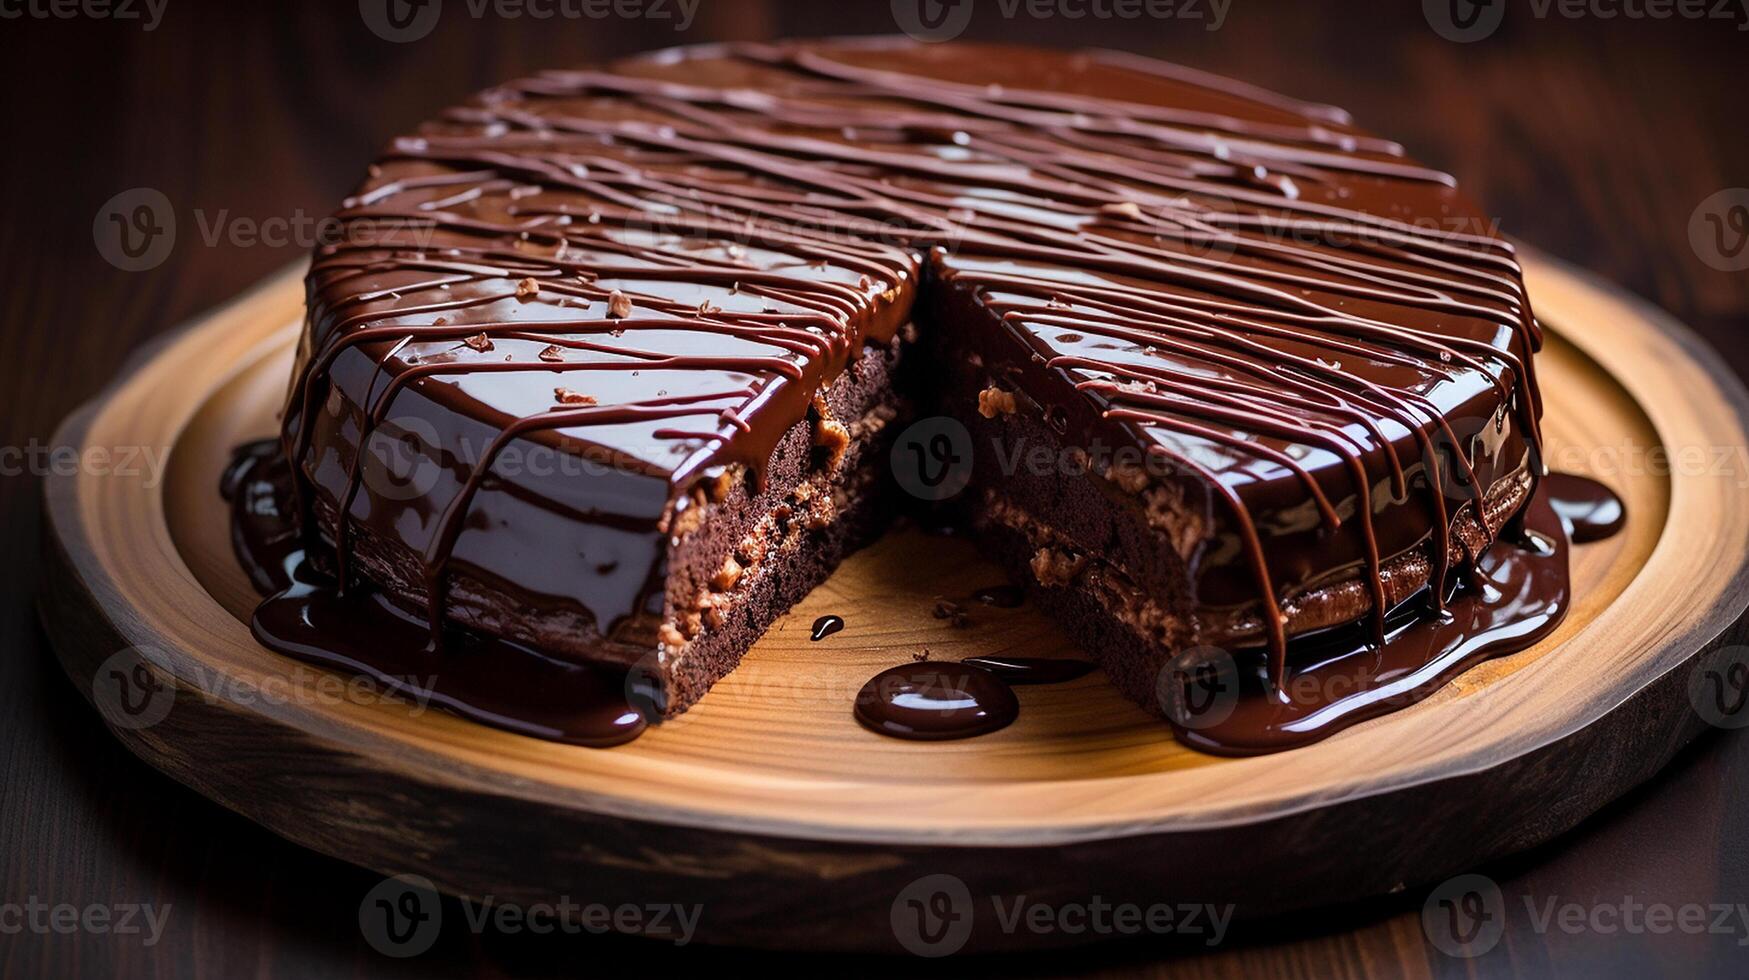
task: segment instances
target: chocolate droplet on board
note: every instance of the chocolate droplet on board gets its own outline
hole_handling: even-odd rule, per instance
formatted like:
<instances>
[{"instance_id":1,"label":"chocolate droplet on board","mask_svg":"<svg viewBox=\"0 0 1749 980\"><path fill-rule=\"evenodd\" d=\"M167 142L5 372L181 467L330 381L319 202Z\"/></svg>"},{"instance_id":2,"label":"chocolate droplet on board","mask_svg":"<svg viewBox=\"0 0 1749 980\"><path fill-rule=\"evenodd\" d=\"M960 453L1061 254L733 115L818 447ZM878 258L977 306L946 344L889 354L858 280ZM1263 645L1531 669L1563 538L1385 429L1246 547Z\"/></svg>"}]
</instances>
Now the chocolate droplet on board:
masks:
<instances>
[{"instance_id":1,"label":"chocolate droplet on board","mask_svg":"<svg viewBox=\"0 0 1749 980\"><path fill-rule=\"evenodd\" d=\"M836 615L824 615L815 620L812 626L811 640L815 642L821 641L829 636L842 630L845 624L844 620Z\"/></svg>"},{"instance_id":2,"label":"chocolate droplet on board","mask_svg":"<svg viewBox=\"0 0 1749 980\"><path fill-rule=\"evenodd\" d=\"M925 660L883 670L863 686L856 699L854 715L863 726L881 734L908 740L941 740L965 738L996 731L1009 725L1018 715L1018 701L1007 683L988 670L960 663Z\"/></svg>"}]
</instances>

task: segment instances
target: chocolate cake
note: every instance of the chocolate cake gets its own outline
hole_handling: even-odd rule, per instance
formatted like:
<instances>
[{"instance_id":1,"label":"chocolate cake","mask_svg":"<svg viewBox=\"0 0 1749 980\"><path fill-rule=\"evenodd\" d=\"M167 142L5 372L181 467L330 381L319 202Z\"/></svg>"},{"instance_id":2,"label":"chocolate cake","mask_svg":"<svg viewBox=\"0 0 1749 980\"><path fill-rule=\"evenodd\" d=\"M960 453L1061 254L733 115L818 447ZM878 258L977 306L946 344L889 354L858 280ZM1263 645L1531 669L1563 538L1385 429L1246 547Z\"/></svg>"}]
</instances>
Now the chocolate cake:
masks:
<instances>
[{"instance_id":1,"label":"chocolate cake","mask_svg":"<svg viewBox=\"0 0 1749 980\"><path fill-rule=\"evenodd\" d=\"M893 441L917 419L965 426L969 485L952 502L959 515L1132 698L1159 711L1162 666L1187 648L1255 649L1270 680L1282 680L1292 637L1352 628L1381 641L1394 614L1438 615L1460 576L1523 512L1540 476L1534 354L1541 340L1512 250L1445 174L1420 165L1337 110L1130 54L879 40L686 47L585 70L553 71L490 90L392 143L336 217L345 234L317 251L308 280L308 320L283 421L301 515L343 588L371 588L427 618L433 638L455 626L564 661L643 669L658 712L682 712L733 666L764 629L909 501L890 477Z\"/></svg>"}]
</instances>

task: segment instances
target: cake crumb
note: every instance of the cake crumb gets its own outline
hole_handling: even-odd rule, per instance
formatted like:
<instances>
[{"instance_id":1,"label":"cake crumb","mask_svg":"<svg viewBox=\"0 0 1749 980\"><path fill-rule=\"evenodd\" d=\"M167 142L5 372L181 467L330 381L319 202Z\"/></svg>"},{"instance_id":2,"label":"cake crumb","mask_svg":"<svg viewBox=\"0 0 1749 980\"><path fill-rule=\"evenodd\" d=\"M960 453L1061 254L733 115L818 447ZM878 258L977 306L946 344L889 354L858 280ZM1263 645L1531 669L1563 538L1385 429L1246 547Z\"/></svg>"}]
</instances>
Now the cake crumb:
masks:
<instances>
[{"instance_id":1,"label":"cake crumb","mask_svg":"<svg viewBox=\"0 0 1749 980\"><path fill-rule=\"evenodd\" d=\"M516 296L520 299L526 299L538 295L540 288L538 281L531 277L525 277L518 282L516 289Z\"/></svg>"},{"instance_id":2,"label":"cake crumb","mask_svg":"<svg viewBox=\"0 0 1749 980\"><path fill-rule=\"evenodd\" d=\"M967 628L970 624L970 618L958 603L944 599L939 598L932 612L933 618L947 620L955 628Z\"/></svg>"},{"instance_id":3,"label":"cake crumb","mask_svg":"<svg viewBox=\"0 0 1749 980\"><path fill-rule=\"evenodd\" d=\"M618 290L613 290L610 294L608 301L608 316L614 318L626 318L632 313L632 302L625 294Z\"/></svg>"},{"instance_id":4,"label":"cake crumb","mask_svg":"<svg viewBox=\"0 0 1749 980\"><path fill-rule=\"evenodd\" d=\"M980 391L978 398L978 408L981 415L986 418L994 418L1000 414L1013 414L1018 410L1014 394L994 386L990 386Z\"/></svg>"},{"instance_id":5,"label":"cake crumb","mask_svg":"<svg viewBox=\"0 0 1749 980\"><path fill-rule=\"evenodd\" d=\"M1052 548L1047 547L1038 549L1031 562L1031 569L1039 583L1047 587L1063 587L1072 584L1085 568L1086 560L1084 556L1074 555Z\"/></svg>"}]
</instances>

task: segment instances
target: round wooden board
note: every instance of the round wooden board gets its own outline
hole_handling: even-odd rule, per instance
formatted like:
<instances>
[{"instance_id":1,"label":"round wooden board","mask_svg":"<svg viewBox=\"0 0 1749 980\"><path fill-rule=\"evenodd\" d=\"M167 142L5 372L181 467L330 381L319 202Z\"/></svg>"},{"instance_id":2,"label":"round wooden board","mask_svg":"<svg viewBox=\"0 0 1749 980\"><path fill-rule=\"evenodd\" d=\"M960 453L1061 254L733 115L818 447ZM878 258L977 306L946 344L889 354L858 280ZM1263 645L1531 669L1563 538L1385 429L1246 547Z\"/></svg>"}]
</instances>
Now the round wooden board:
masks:
<instances>
[{"instance_id":1,"label":"round wooden board","mask_svg":"<svg viewBox=\"0 0 1749 980\"><path fill-rule=\"evenodd\" d=\"M1552 466L1599 476L1625 497L1631 518L1623 535L1574 551L1576 605L1556 635L1532 649L1466 673L1426 702L1306 748L1262 758L1218 759L1189 751L1096 674L1066 685L1020 689L1021 720L990 737L934 745L887 740L858 728L848 707L870 675L927 647L935 656L1069 652L1068 643L1035 610L972 607L973 627L957 630L928 614L937 596L961 597L1000 578L966 543L897 532L856 556L786 618L693 710L627 746L597 751L527 739L374 696L262 650L245 627L255 598L232 556L216 480L233 445L274 431L302 301L301 270L289 270L168 338L62 428L56 444L113 451L113 463L47 482L49 581L40 605L65 667L120 739L146 761L289 839L386 873L415 873L472 900L701 905L700 940L786 948L915 950L921 925L900 893L924 875L950 875L964 882L969 926L946 941L968 950L1071 943L1100 937L1005 924L991 902L1235 903L1241 916L1270 914L1423 884L1556 835L1654 772L1706 725L1688 693L1697 672L1721 670L1749 599L1749 395L1686 329L1639 302L1532 254L1526 272L1550 339L1539 361ZM134 447L170 456L163 478L119 462ZM846 631L811 644L807 624L828 611L845 616Z\"/></svg>"}]
</instances>

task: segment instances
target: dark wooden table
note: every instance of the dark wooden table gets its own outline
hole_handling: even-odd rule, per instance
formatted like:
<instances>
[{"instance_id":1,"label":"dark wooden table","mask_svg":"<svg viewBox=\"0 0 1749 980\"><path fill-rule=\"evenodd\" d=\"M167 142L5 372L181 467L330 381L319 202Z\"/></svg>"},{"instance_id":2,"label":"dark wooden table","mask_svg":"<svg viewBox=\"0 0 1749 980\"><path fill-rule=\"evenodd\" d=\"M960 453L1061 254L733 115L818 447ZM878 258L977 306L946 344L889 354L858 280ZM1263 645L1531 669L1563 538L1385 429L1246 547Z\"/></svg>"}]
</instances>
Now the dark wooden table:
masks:
<instances>
[{"instance_id":1,"label":"dark wooden table","mask_svg":"<svg viewBox=\"0 0 1749 980\"><path fill-rule=\"evenodd\" d=\"M59 671L35 622L37 483L17 451L46 446L57 421L115 372L134 347L300 256L315 223L346 190L380 141L473 89L522 72L687 41L893 31L888 2L705 2L685 32L670 18L552 20L472 14L452 0L432 33L414 43L389 43L368 30L357 4L169 3L151 31L146 20L31 15L54 7L0 3L0 99L4 99L0 239L0 447L11 448L0 484L0 594L0 975L11 977L622 973L629 969L767 968L770 957L609 937L554 938L447 930L428 954L403 962L381 958L359 937L358 905L377 877L293 847L146 768L117 746ZM1485 40L1458 45L1432 30L1419 4L1270 3L1233 0L1218 31L1208 19L1035 18L998 0L979 0L967 36L1123 47L1229 73L1302 96L1335 102L1460 177L1507 231L1638 291L1702 331L1741 375L1749 371L1749 272L1714 271L1689 243L1690 215L1715 192L1749 184L1749 136L1740 106L1749 82L1747 19L1611 19L1507 0L1504 24ZM816 970L1225 975L1742 975L1749 966L1749 920L1733 912L1729 932L1655 935L1603 920L1574 932L1535 921L1546 907L1749 904L1749 738L1714 732L1687 749L1667 772L1551 846L1486 870L1506 895L1507 929L1500 944L1480 960L1446 958L1422 935L1422 892L1300 920L1242 926L1214 951L1155 939L1001 962L784 963ZM111 196L141 186L162 191L180 222L174 250L151 271L121 272L98 254L92 224ZM145 902L170 911L159 942L93 930L35 931L49 905L110 908ZM1052 10L1116 8L1088 0Z\"/></svg>"}]
</instances>

